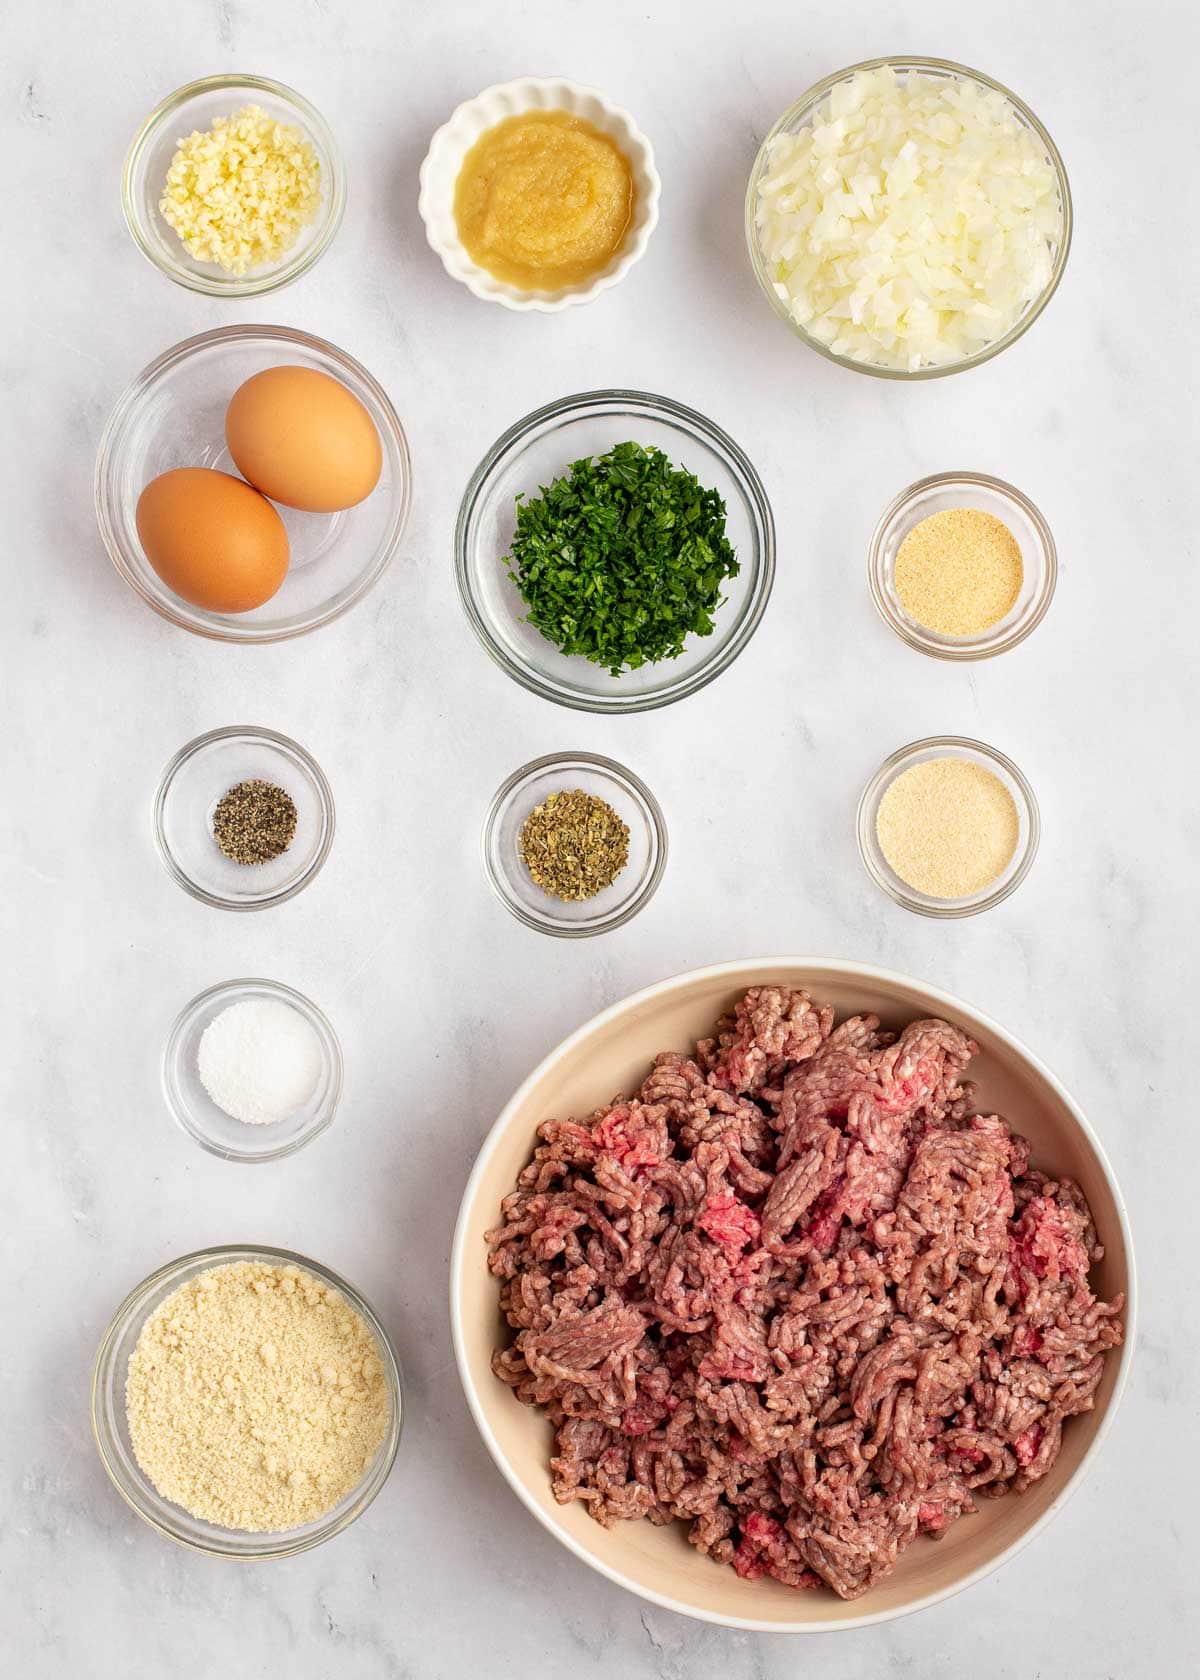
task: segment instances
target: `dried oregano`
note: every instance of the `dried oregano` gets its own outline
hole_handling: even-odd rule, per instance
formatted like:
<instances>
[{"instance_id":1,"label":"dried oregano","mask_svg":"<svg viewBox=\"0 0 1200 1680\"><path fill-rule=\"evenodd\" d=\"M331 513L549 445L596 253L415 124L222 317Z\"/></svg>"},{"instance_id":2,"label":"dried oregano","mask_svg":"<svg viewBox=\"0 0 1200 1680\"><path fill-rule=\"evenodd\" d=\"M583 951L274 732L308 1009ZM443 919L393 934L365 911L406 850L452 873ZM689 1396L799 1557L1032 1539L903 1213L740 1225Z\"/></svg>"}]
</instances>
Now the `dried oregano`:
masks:
<instances>
[{"instance_id":1,"label":"dried oregano","mask_svg":"<svg viewBox=\"0 0 1200 1680\"><path fill-rule=\"evenodd\" d=\"M532 811L522 827L519 839L520 854L534 882L548 895L569 902L589 899L611 884L626 865L629 854L629 828L605 800L579 789L555 792Z\"/></svg>"}]
</instances>

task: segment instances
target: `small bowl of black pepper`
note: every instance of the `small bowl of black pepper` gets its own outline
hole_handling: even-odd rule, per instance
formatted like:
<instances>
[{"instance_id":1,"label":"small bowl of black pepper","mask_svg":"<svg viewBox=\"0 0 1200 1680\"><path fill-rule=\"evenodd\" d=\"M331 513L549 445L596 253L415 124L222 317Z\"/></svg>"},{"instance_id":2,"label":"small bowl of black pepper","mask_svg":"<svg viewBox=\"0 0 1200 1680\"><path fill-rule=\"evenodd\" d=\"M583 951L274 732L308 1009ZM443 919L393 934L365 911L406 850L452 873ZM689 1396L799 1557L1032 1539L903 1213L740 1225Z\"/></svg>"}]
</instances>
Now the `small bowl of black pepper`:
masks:
<instances>
[{"instance_id":1,"label":"small bowl of black pepper","mask_svg":"<svg viewBox=\"0 0 1200 1680\"><path fill-rule=\"evenodd\" d=\"M663 877L668 847L665 819L656 799L639 777L611 759L587 753L560 753L537 759L515 771L498 790L486 815L482 851L487 877L501 901L524 925L557 937L584 937L610 931L631 919L649 900Z\"/></svg>"},{"instance_id":2,"label":"small bowl of black pepper","mask_svg":"<svg viewBox=\"0 0 1200 1680\"><path fill-rule=\"evenodd\" d=\"M335 823L333 795L326 777L311 755L290 738L263 727L235 726L210 731L185 745L166 766L154 801L155 841L170 875L192 896L215 907L233 910L259 910L295 897L319 872L331 847Z\"/></svg>"}]
</instances>

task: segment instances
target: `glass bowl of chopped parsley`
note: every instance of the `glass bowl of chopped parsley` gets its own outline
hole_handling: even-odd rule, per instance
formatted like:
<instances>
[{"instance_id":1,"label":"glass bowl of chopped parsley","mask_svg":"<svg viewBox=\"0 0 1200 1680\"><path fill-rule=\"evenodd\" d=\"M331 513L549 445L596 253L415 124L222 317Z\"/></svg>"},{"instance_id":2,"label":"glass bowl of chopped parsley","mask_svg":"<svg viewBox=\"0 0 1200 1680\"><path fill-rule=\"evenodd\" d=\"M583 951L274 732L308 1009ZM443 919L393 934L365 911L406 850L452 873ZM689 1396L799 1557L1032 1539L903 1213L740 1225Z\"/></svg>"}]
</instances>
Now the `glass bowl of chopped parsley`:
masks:
<instances>
[{"instance_id":1,"label":"glass bowl of chopped parsley","mask_svg":"<svg viewBox=\"0 0 1200 1680\"><path fill-rule=\"evenodd\" d=\"M698 691L728 667L752 637L768 602L774 575L774 524L765 490L751 461L733 440L708 418L666 397L636 391L606 390L571 395L529 414L498 439L473 474L460 506L456 535L457 577L466 613L486 650L515 680L542 697L577 710L618 713L660 708Z\"/></svg>"},{"instance_id":2,"label":"glass bowl of chopped parsley","mask_svg":"<svg viewBox=\"0 0 1200 1680\"><path fill-rule=\"evenodd\" d=\"M633 772L607 757L583 752L563 752L536 759L514 772L496 792L486 816L482 839L484 865L489 882L505 907L529 928L558 937L578 938L608 932L628 922L653 897L665 870L668 842L664 814L650 790Z\"/></svg>"}]
</instances>

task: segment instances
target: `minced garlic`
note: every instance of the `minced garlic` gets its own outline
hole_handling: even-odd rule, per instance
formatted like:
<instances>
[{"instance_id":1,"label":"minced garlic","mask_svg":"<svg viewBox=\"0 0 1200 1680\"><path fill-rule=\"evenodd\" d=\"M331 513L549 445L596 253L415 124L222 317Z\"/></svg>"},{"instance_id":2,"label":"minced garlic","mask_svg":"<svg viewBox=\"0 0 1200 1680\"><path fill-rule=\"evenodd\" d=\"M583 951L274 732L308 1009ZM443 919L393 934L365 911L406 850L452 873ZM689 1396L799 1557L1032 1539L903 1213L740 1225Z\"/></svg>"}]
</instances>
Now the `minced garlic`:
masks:
<instances>
[{"instance_id":1,"label":"minced garlic","mask_svg":"<svg viewBox=\"0 0 1200 1680\"><path fill-rule=\"evenodd\" d=\"M136 1460L160 1494L199 1518L231 1529L258 1532L297 1528L325 1514L356 1487L383 1439L390 1417L390 1398L377 1342L368 1325L337 1291L307 1270L255 1261L216 1266L181 1286L146 1320L129 1363L125 1397L130 1437Z\"/></svg>"},{"instance_id":2,"label":"minced garlic","mask_svg":"<svg viewBox=\"0 0 1200 1680\"><path fill-rule=\"evenodd\" d=\"M321 201L320 163L316 151L300 129L274 120L260 106L248 105L230 117L216 117L208 131L197 131L180 141L167 174L159 210L193 257L236 275L279 260L296 242L305 226L314 219Z\"/></svg>"}]
</instances>

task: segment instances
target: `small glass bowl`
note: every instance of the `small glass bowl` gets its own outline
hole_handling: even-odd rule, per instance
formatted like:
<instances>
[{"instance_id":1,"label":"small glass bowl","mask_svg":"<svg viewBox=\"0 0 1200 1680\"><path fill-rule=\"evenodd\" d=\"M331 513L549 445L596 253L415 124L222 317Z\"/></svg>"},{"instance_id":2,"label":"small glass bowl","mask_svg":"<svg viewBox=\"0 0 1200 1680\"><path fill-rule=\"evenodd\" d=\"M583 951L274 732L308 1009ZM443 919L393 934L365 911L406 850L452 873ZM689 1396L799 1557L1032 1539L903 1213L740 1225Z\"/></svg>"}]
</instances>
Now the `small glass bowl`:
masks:
<instances>
[{"instance_id":1,"label":"small glass bowl","mask_svg":"<svg viewBox=\"0 0 1200 1680\"><path fill-rule=\"evenodd\" d=\"M926 738L903 747L886 759L864 789L857 810L857 838L863 864L878 886L904 908L937 919L956 919L990 909L1010 896L1027 876L1037 851L1040 835L1040 816L1033 790L1015 763L994 748L968 738L949 736ZM894 872L879 844L876 827L879 805L886 790L896 777L916 764L939 758L968 759L996 775L1012 796L1017 809L1019 828L1014 854L1000 876L976 894L958 899L941 899L919 892Z\"/></svg>"},{"instance_id":2,"label":"small glass bowl","mask_svg":"<svg viewBox=\"0 0 1200 1680\"><path fill-rule=\"evenodd\" d=\"M404 430L384 390L363 366L331 343L287 327L248 325L216 329L177 344L157 358L133 382L115 405L102 437L95 470L96 512L101 535L117 571L148 605L175 624L200 635L228 642L271 642L305 634L341 616L375 585L399 548L411 500L411 464ZM288 572L277 594L260 607L242 614L214 613L184 600L169 589L146 559L136 528L136 506L143 488L160 473L183 466L214 468L237 476L225 442L224 413L237 388L255 373L283 364L313 368L335 378L364 404L380 436L384 459L379 482L366 500L342 512L326 515L277 506L287 531L291 554Z\"/></svg>"},{"instance_id":3,"label":"small glass bowl","mask_svg":"<svg viewBox=\"0 0 1200 1680\"><path fill-rule=\"evenodd\" d=\"M729 666L750 640L766 608L774 578L775 538L772 512L759 476L744 452L709 419L667 398L637 391L601 390L564 397L522 418L496 442L471 477L459 510L455 539L458 586L469 621L489 655L518 683L542 697L577 710L608 713L636 712L668 705L703 688ZM516 493L534 496L583 457L600 455L627 440L660 448L676 466L694 472L702 485L717 489L727 506L727 533L740 563L739 575L726 581L711 636L690 638L679 657L614 676L581 656L567 657L525 620L527 609L504 564L515 531Z\"/></svg>"},{"instance_id":4,"label":"small glass bowl","mask_svg":"<svg viewBox=\"0 0 1200 1680\"><path fill-rule=\"evenodd\" d=\"M1007 87L976 70L949 60L905 56L877 58L840 69L813 86L774 123L760 148L750 176L745 204L745 233L753 270L772 309L804 343L828 360L856 372L893 380L923 380L942 377L981 365L1002 352L1024 335L1054 295L1064 272L1072 238L1073 215L1069 181L1061 155L1046 129L1028 106ZM968 358L913 370L892 368L865 362L837 353L809 333L793 317L785 301L779 295L760 251L757 234L757 208L759 183L767 167L770 146L780 133L794 133L811 122L816 108L836 85L860 72L887 67L900 71L917 71L931 77L972 81L985 90L1001 93L1012 105L1018 118L1040 140L1056 173L1062 216L1059 238L1054 248L1050 275L1041 294L1030 302L1009 331Z\"/></svg>"},{"instance_id":5,"label":"small glass bowl","mask_svg":"<svg viewBox=\"0 0 1200 1680\"><path fill-rule=\"evenodd\" d=\"M338 1274L297 1252L251 1245L213 1247L182 1256L151 1274L125 1299L106 1330L93 1366L91 1393L92 1428L100 1458L115 1487L131 1508L158 1533L184 1547L210 1555L250 1561L291 1556L310 1549L344 1530L367 1509L386 1481L395 1459L401 1435L403 1410L401 1369L387 1333L370 1303ZM326 1515L294 1530L252 1534L223 1528L195 1517L159 1494L136 1460L130 1439L125 1401L128 1364L146 1321L168 1296L199 1274L216 1266L257 1261L301 1267L338 1291L374 1334L391 1401L391 1415L385 1437L357 1487Z\"/></svg>"},{"instance_id":6,"label":"small glass bowl","mask_svg":"<svg viewBox=\"0 0 1200 1680\"><path fill-rule=\"evenodd\" d=\"M195 997L178 1016L165 1043L162 1065L162 1089L173 1119L205 1150L226 1160L249 1163L273 1161L295 1153L329 1127L335 1116L343 1081L343 1058L337 1036L324 1013L300 993L280 983L261 979L240 979L213 986ZM288 1119L266 1124L247 1124L228 1115L212 1100L200 1079L197 1062L200 1039L208 1025L230 1005L252 998L269 999L288 1005L306 1019L316 1034L321 1054L321 1072L309 1100Z\"/></svg>"},{"instance_id":7,"label":"small glass bowl","mask_svg":"<svg viewBox=\"0 0 1200 1680\"><path fill-rule=\"evenodd\" d=\"M333 796L327 779L311 755L290 739L269 729L235 726L210 731L184 746L166 766L154 801L154 828L159 851L170 874L190 895L214 907L238 911L258 910L282 903L298 894L318 874L331 848L335 824ZM222 852L213 835L213 815L218 802L234 785L254 778L273 783L290 795L297 811L296 833L288 849L275 859L254 866L235 863Z\"/></svg>"},{"instance_id":8,"label":"small glass bowl","mask_svg":"<svg viewBox=\"0 0 1200 1680\"><path fill-rule=\"evenodd\" d=\"M526 926L557 937L578 938L607 932L631 920L652 897L662 879L669 844L664 816L653 794L636 775L611 759L587 753L563 753L544 756L521 767L500 786L487 812L482 838L484 865L490 883L503 904ZM629 827L629 859L611 885L587 901L564 901L544 893L533 881L519 851L519 834L530 813L553 792L578 789L605 800Z\"/></svg>"},{"instance_id":9,"label":"small glass bowl","mask_svg":"<svg viewBox=\"0 0 1200 1680\"><path fill-rule=\"evenodd\" d=\"M873 599L882 619L910 646L933 657L948 660L978 660L1008 651L1026 638L1047 614L1057 582L1057 550L1048 525L1038 508L1015 487L988 475L970 472L947 472L919 480L898 495L882 516L872 537L868 559L868 576ZM1014 606L1004 618L976 636L952 636L930 630L906 614L895 588L895 560L904 539L917 524L939 511L968 507L995 515L1007 526L1020 546L1023 566L1022 586Z\"/></svg>"},{"instance_id":10,"label":"small glass bowl","mask_svg":"<svg viewBox=\"0 0 1200 1680\"><path fill-rule=\"evenodd\" d=\"M243 298L278 290L308 271L328 248L342 221L346 200L346 179L343 163L332 133L320 113L295 91L273 80L252 75L224 74L201 78L173 92L150 113L134 138L125 160L122 181L122 205L129 230L140 251L168 278L194 291L220 297ZM314 147L320 164L323 197L318 213L278 261L237 277L192 256L158 209L169 168L180 140L196 130L207 130L215 118L230 116L250 103L258 106L278 122L301 130Z\"/></svg>"}]
</instances>

